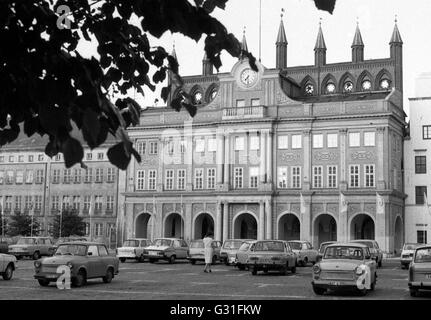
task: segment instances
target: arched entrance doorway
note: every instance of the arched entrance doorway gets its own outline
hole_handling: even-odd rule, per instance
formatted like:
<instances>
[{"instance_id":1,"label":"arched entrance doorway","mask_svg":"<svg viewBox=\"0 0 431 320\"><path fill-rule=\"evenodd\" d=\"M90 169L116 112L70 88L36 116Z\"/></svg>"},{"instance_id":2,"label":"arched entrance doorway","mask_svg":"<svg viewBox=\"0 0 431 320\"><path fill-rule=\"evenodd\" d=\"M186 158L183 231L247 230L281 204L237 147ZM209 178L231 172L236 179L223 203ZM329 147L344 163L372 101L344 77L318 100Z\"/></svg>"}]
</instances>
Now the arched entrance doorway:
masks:
<instances>
[{"instance_id":1,"label":"arched entrance doorway","mask_svg":"<svg viewBox=\"0 0 431 320\"><path fill-rule=\"evenodd\" d=\"M208 232L208 231L212 231L214 234L214 221L210 214L204 213L198 216L195 220L194 229L194 239L203 239L204 237Z\"/></svg>"},{"instance_id":2,"label":"arched entrance doorway","mask_svg":"<svg viewBox=\"0 0 431 320\"><path fill-rule=\"evenodd\" d=\"M350 232L351 240L362 239L369 239L374 240L375 238L375 225L373 219L367 214L358 214L352 219L351 224Z\"/></svg>"},{"instance_id":3,"label":"arched entrance doorway","mask_svg":"<svg viewBox=\"0 0 431 320\"><path fill-rule=\"evenodd\" d=\"M139 215L136 219L135 224L135 237L138 238L148 238L151 233L151 231L149 231L149 226L150 226L149 222L151 217L151 215L147 213L144 213Z\"/></svg>"},{"instance_id":4,"label":"arched entrance doorway","mask_svg":"<svg viewBox=\"0 0 431 320\"><path fill-rule=\"evenodd\" d=\"M280 219L278 225L278 239L281 240L299 240L300 238L300 222L298 218L293 214L284 214Z\"/></svg>"},{"instance_id":5,"label":"arched entrance doorway","mask_svg":"<svg viewBox=\"0 0 431 320\"><path fill-rule=\"evenodd\" d=\"M257 239L257 222L256 220L251 214L247 213L243 213L236 218L234 225L234 238L239 239Z\"/></svg>"},{"instance_id":6,"label":"arched entrance doorway","mask_svg":"<svg viewBox=\"0 0 431 320\"><path fill-rule=\"evenodd\" d=\"M326 214L321 214L315 219L314 226L314 246L319 247L321 243L329 241L337 241L337 225L336 221L332 215Z\"/></svg>"},{"instance_id":7,"label":"arched entrance doorway","mask_svg":"<svg viewBox=\"0 0 431 320\"><path fill-rule=\"evenodd\" d=\"M394 247L395 253L400 253L402 249L403 243L403 225L402 221L400 217L397 217L396 220L395 224L394 237Z\"/></svg>"},{"instance_id":8,"label":"arched entrance doorway","mask_svg":"<svg viewBox=\"0 0 431 320\"><path fill-rule=\"evenodd\" d=\"M165 237L182 238L184 235L184 222L181 216L177 213L172 213L166 218L165 223L164 233Z\"/></svg>"}]
</instances>

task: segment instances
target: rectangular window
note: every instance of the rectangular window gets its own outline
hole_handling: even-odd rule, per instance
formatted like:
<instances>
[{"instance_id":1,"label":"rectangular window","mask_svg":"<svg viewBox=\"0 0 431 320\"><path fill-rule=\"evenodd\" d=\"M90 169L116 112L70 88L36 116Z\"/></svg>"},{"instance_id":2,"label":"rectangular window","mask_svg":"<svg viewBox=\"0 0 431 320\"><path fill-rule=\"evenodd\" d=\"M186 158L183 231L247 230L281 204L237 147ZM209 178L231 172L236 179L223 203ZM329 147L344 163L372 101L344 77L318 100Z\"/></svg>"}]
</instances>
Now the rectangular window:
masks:
<instances>
[{"instance_id":1,"label":"rectangular window","mask_svg":"<svg viewBox=\"0 0 431 320\"><path fill-rule=\"evenodd\" d=\"M85 235L88 236L90 235L90 225L89 223L85 223Z\"/></svg>"},{"instance_id":2,"label":"rectangular window","mask_svg":"<svg viewBox=\"0 0 431 320\"><path fill-rule=\"evenodd\" d=\"M331 134L327 134L327 147L330 148L337 148L338 146L338 134L334 133L329 133Z\"/></svg>"},{"instance_id":3,"label":"rectangular window","mask_svg":"<svg viewBox=\"0 0 431 320\"><path fill-rule=\"evenodd\" d=\"M182 140L181 142L180 140L180 151L183 155L186 151L186 141Z\"/></svg>"},{"instance_id":4,"label":"rectangular window","mask_svg":"<svg viewBox=\"0 0 431 320\"><path fill-rule=\"evenodd\" d=\"M313 166L313 188L322 188L323 186L322 180L323 172L323 167L321 166Z\"/></svg>"},{"instance_id":5,"label":"rectangular window","mask_svg":"<svg viewBox=\"0 0 431 320\"><path fill-rule=\"evenodd\" d=\"M217 150L217 140L214 138L210 138L208 141L208 151L211 152L216 152Z\"/></svg>"},{"instance_id":6,"label":"rectangular window","mask_svg":"<svg viewBox=\"0 0 431 320\"><path fill-rule=\"evenodd\" d=\"M301 149L302 147L302 135L292 135L292 149Z\"/></svg>"},{"instance_id":7,"label":"rectangular window","mask_svg":"<svg viewBox=\"0 0 431 320\"><path fill-rule=\"evenodd\" d=\"M59 210L59 196L52 196L51 199L51 208L52 212L58 212Z\"/></svg>"},{"instance_id":8,"label":"rectangular window","mask_svg":"<svg viewBox=\"0 0 431 320\"><path fill-rule=\"evenodd\" d=\"M22 171L16 171L16 184L22 184L24 179L24 172Z\"/></svg>"},{"instance_id":9,"label":"rectangular window","mask_svg":"<svg viewBox=\"0 0 431 320\"><path fill-rule=\"evenodd\" d=\"M425 193L427 196L427 187L425 186L416 186L415 189L415 196L416 204L419 205L423 205L425 202L424 197Z\"/></svg>"},{"instance_id":10,"label":"rectangular window","mask_svg":"<svg viewBox=\"0 0 431 320\"><path fill-rule=\"evenodd\" d=\"M15 196L15 211L21 211L22 196Z\"/></svg>"},{"instance_id":11,"label":"rectangular window","mask_svg":"<svg viewBox=\"0 0 431 320\"><path fill-rule=\"evenodd\" d=\"M244 137L235 137L235 151L243 151L244 149Z\"/></svg>"},{"instance_id":12,"label":"rectangular window","mask_svg":"<svg viewBox=\"0 0 431 320\"><path fill-rule=\"evenodd\" d=\"M87 162L88 160L92 160L92 153L88 153L87 152L86 157Z\"/></svg>"},{"instance_id":13,"label":"rectangular window","mask_svg":"<svg viewBox=\"0 0 431 320\"><path fill-rule=\"evenodd\" d=\"M12 163L14 162L14 156L10 155L12 156L9 156L9 162Z\"/></svg>"},{"instance_id":14,"label":"rectangular window","mask_svg":"<svg viewBox=\"0 0 431 320\"><path fill-rule=\"evenodd\" d=\"M74 183L77 184L81 183L81 169L74 169Z\"/></svg>"},{"instance_id":15,"label":"rectangular window","mask_svg":"<svg viewBox=\"0 0 431 320\"><path fill-rule=\"evenodd\" d=\"M149 174L148 181L148 189L151 190L156 190L157 172L156 170L149 170L148 176Z\"/></svg>"},{"instance_id":16,"label":"rectangular window","mask_svg":"<svg viewBox=\"0 0 431 320\"><path fill-rule=\"evenodd\" d=\"M214 168L208 168L207 171L207 189L215 189L216 173L216 169Z\"/></svg>"},{"instance_id":17,"label":"rectangular window","mask_svg":"<svg viewBox=\"0 0 431 320\"><path fill-rule=\"evenodd\" d=\"M286 135L280 135L282 136L278 136L278 149L288 149L288 136Z\"/></svg>"},{"instance_id":18,"label":"rectangular window","mask_svg":"<svg viewBox=\"0 0 431 320\"><path fill-rule=\"evenodd\" d=\"M201 138L197 139L196 140L196 147L195 152L199 152L200 153L205 152L205 139Z\"/></svg>"},{"instance_id":19,"label":"rectangular window","mask_svg":"<svg viewBox=\"0 0 431 320\"><path fill-rule=\"evenodd\" d=\"M4 178L5 172L4 171L0 171L0 185L4 184Z\"/></svg>"},{"instance_id":20,"label":"rectangular window","mask_svg":"<svg viewBox=\"0 0 431 320\"><path fill-rule=\"evenodd\" d=\"M337 188L337 166L332 166L332 165L327 167L327 174L328 182L327 180L328 188Z\"/></svg>"},{"instance_id":21,"label":"rectangular window","mask_svg":"<svg viewBox=\"0 0 431 320\"><path fill-rule=\"evenodd\" d=\"M39 154L38 157L38 161L44 161L44 155L43 154Z\"/></svg>"},{"instance_id":22,"label":"rectangular window","mask_svg":"<svg viewBox=\"0 0 431 320\"><path fill-rule=\"evenodd\" d=\"M142 156L145 155L146 151L146 142L142 141L138 141L136 144L136 149L138 153Z\"/></svg>"},{"instance_id":23,"label":"rectangular window","mask_svg":"<svg viewBox=\"0 0 431 320\"><path fill-rule=\"evenodd\" d=\"M107 182L109 183L113 183L115 180L115 168L111 168L113 167L107 169Z\"/></svg>"},{"instance_id":24,"label":"rectangular window","mask_svg":"<svg viewBox=\"0 0 431 320\"><path fill-rule=\"evenodd\" d=\"M417 243L422 244L427 244L427 231L425 230L417 230Z\"/></svg>"},{"instance_id":25,"label":"rectangular window","mask_svg":"<svg viewBox=\"0 0 431 320\"><path fill-rule=\"evenodd\" d=\"M354 188L356 188L360 186L359 178L360 172L360 166L358 165L350 165L349 168L349 187Z\"/></svg>"},{"instance_id":26,"label":"rectangular window","mask_svg":"<svg viewBox=\"0 0 431 320\"><path fill-rule=\"evenodd\" d=\"M14 180L14 171L10 170L9 169L6 173L6 184L12 184Z\"/></svg>"},{"instance_id":27,"label":"rectangular window","mask_svg":"<svg viewBox=\"0 0 431 320\"><path fill-rule=\"evenodd\" d=\"M55 157L55 161L61 161L61 154L57 154Z\"/></svg>"},{"instance_id":28,"label":"rectangular window","mask_svg":"<svg viewBox=\"0 0 431 320\"><path fill-rule=\"evenodd\" d=\"M32 196L25 196L24 199L25 206L24 207L24 211L26 212L30 212L28 211L32 210Z\"/></svg>"},{"instance_id":29,"label":"rectangular window","mask_svg":"<svg viewBox=\"0 0 431 320\"><path fill-rule=\"evenodd\" d=\"M66 183L67 184L71 182L71 169L65 169L63 172L63 183Z\"/></svg>"},{"instance_id":30,"label":"rectangular window","mask_svg":"<svg viewBox=\"0 0 431 320\"><path fill-rule=\"evenodd\" d=\"M89 214L89 212L91 204L91 196L84 196L83 211L84 214Z\"/></svg>"},{"instance_id":31,"label":"rectangular window","mask_svg":"<svg viewBox=\"0 0 431 320\"><path fill-rule=\"evenodd\" d=\"M34 209L35 213L40 213L42 208L42 197L41 195L37 195L36 197L35 195L35 202Z\"/></svg>"},{"instance_id":32,"label":"rectangular window","mask_svg":"<svg viewBox=\"0 0 431 320\"><path fill-rule=\"evenodd\" d=\"M277 172L278 188L284 189L287 188L287 173L288 168L286 167L278 167Z\"/></svg>"},{"instance_id":33,"label":"rectangular window","mask_svg":"<svg viewBox=\"0 0 431 320\"><path fill-rule=\"evenodd\" d=\"M195 169L195 181L194 188L197 189L203 189L203 172L204 172L202 168L197 168L199 169Z\"/></svg>"},{"instance_id":34,"label":"rectangular window","mask_svg":"<svg viewBox=\"0 0 431 320\"><path fill-rule=\"evenodd\" d=\"M174 142L173 140L170 140L166 142L166 150L168 154L168 155L172 156L174 153L175 149Z\"/></svg>"},{"instance_id":35,"label":"rectangular window","mask_svg":"<svg viewBox=\"0 0 431 320\"><path fill-rule=\"evenodd\" d=\"M34 160L34 156L33 155L29 155L28 158L28 162L33 162Z\"/></svg>"},{"instance_id":36,"label":"rectangular window","mask_svg":"<svg viewBox=\"0 0 431 320\"><path fill-rule=\"evenodd\" d=\"M99 223L96 223L95 226L95 236L97 237L101 237L103 234L103 224Z\"/></svg>"},{"instance_id":37,"label":"rectangular window","mask_svg":"<svg viewBox=\"0 0 431 320\"><path fill-rule=\"evenodd\" d=\"M424 140L431 139L431 125L424 125L423 128L423 138Z\"/></svg>"},{"instance_id":38,"label":"rectangular window","mask_svg":"<svg viewBox=\"0 0 431 320\"><path fill-rule=\"evenodd\" d=\"M42 184L44 179L44 171L42 170L37 170L36 173L36 184Z\"/></svg>"},{"instance_id":39,"label":"rectangular window","mask_svg":"<svg viewBox=\"0 0 431 320\"><path fill-rule=\"evenodd\" d=\"M364 145L367 146L375 146L375 132L365 132L364 135Z\"/></svg>"},{"instance_id":40,"label":"rectangular window","mask_svg":"<svg viewBox=\"0 0 431 320\"><path fill-rule=\"evenodd\" d=\"M243 188L243 169L242 167L238 167L234 169L234 188L237 189Z\"/></svg>"},{"instance_id":41,"label":"rectangular window","mask_svg":"<svg viewBox=\"0 0 431 320\"><path fill-rule=\"evenodd\" d=\"M143 170L139 170L137 171L136 184L136 190L140 191L145 190L145 171Z\"/></svg>"},{"instance_id":42,"label":"rectangular window","mask_svg":"<svg viewBox=\"0 0 431 320\"><path fill-rule=\"evenodd\" d=\"M178 190L185 190L185 184L186 174L186 170L182 169L179 169L177 172L177 186Z\"/></svg>"},{"instance_id":43,"label":"rectangular window","mask_svg":"<svg viewBox=\"0 0 431 320\"><path fill-rule=\"evenodd\" d=\"M73 210L75 210L79 215L80 209L80 196L73 196L73 202L72 206Z\"/></svg>"},{"instance_id":44,"label":"rectangular window","mask_svg":"<svg viewBox=\"0 0 431 320\"><path fill-rule=\"evenodd\" d=\"M108 195L107 198L106 207L106 211L110 213L112 213L114 208L114 196L110 195Z\"/></svg>"},{"instance_id":45,"label":"rectangular window","mask_svg":"<svg viewBox=\"0 0 431 320\"><path fill-rule=\"evenodd\" d=\"M33 170L29 170L27 171L26 172L26 176L25 180L26 184L32 184L34 179L34 172Z\"/></svg>"},{"instance_id":46,"label":"rectangular window","mask_svg":"<svg viewBox=\"0 0 431 320\"><path fill-rule=\"evenodd\" d=\"M150 155L154 155L158 154L158 142L150 142L150 148L149 153Z\"/></svg>"},{"instance_id":47,"label":"rectangular window","mask_svg":"<svg viewBox=\"0 0 431 320\"><path fill-rule=\"evenodd\" d=\"M237 108L241 108L245 107L245 100L236 100L236 106Z\"/></svg>"},{"instance_id":48,"label":"rectangular window","mask_svg":"<svg viewBox=\"0 0 431 320\"><path fill-rule=\"evenodd\" d=\"M251 99L251 106L255 107L260 106L260 99L258 98L253 98L255 99Z\"/></svg>"},{"instance_id":49,"label":"rectangular window","mask_svg":"<svg viewBox=\"0 0 431 320\"><path fill-rule=\"evenodd\" d=\"M418 174L426 174L426 156L415 156L415 173Z\"/></svg>"},{"instance_id":50,"label":"rectangular window","mask_svg":"<svg viewBox=\"0 0 431 320\"><path fill-rule=\"evenodd\" d=\"M0 156L0 163L4 163L4 156Z\"/></svg>"},{"instance_id":51,"label":"rectangular window","mask_svg":"<svg viewBox=\"0 0 431 320\"><path fill-rule=\"evenodd\" d=\"M174 170L168 169L170 170L166 170L165 175L165 186L166 190L173 190L174 188Z\"/></svg>"},{"instance_id":52,"label":"rectangular window","mask_svg":"<svg viewBox=\"0 0 431 320\"><path fill-rule=\"evenodd\" d=\"M296 167L292 167L291 170L292 176L291 174L292 182L292 188L300 189L301 187L301 167L297 166Z\"/></svg>"},{"instance_id":53,"label":"rectangular window","mask_svg":"<svg viewBox=\"0 0 431 320\"><path fill-rule=\"evenodd\" d=\"M85 172L84 182L87 183L91 183L92 181L92 168L87 168Z\"/></svg>"},{"instance_id":54,"label":"rectangular window","mask_svg":"<svg viewBox=\"0 0 431 320\"><path fill-rule=\"evenodd\" d=\"M54 169L53 172L53 178L52 183L57 184L60 182L60 170L58 169Z\"/></svg>"},{"instance_id":55,"label":"rectangular window","mask_svg":"<svg viewBox=\"0 0 431 320\"><path fill-rule=\"evenodd\" d=\"M68 195L64 195L66 196L63 196L62 201L62 211L64 211L68 209L70 204L70 199Z\"/></svg>"},{"instance_id":56,"label":"rectangular window","mask_svg":"<svg viewBox=\"0 0 431 320\"><path fill-rule=\"evenodd\" d=\"M349 146L352 147L359 147L360 145L360 133L358 132L351 132L353 133L349 133Z\"/></svg>"},{"instance_id":57,"label":"rectangular window","mask_svg":"<svg viewBox=\"0 0 431 320\"><path fill-rule=\"evenodd\" d=\"M250 167L249 171L250 187L251 188L257 188L258 186L259 168L260 167Z\"/></svg>"},{"instance_id":58,"label":"rectangular window","mask_svg":"<svg viewBox=\"0 0 431 320\"><path fill-rule=\"evenodd\" d=\"M12 196L6 196L5 199L5 211L10 212L12 211Z\"/></svg>"},{"instance_id":59,"label":"rectangular window","mask_svg":"<svg viewBox=\"0 0 431 320\"><path fill-rule=\"evenodd\" d=\"M365 165L365 187L375 187L375 166L373 165Z\"/></svg>"},{"instance_id":60,"label":"rectangular window","mask_svg":"<svg viewBox=\"0 0 431 320\"><path fill-rule=\"evenodd\" d=\"M21 154L18 158L18 162L24 162L24 156L22 155Z\"/></svg>"},{"instance_id":61,"label":"rectangular window","mask_svg":"<svg viewBox=\"0 0 431 320\"><path fill-rule=\"evenodd\" d=\"M104 153L98 153L97 156L98 160L103 160L104 158Z\"/></svg>"},{"instance_id":62,"label":"rectangular window","mask_svg":"<svg viewBox=\"0 0 431 320\"><path fill-rule=\"evenodd\" d=\"M323 148L323 134L313 134L313 148Z\"/></svg>"},{"instance_id":63,"label":"rectangular window","mask_svg":"<svg viewBox=\"0 0 431 320\"><path fill-rule=\"evenodd\" d=\"M95 182L98 183L102 183L103 181L103 168L96 168L96 170L95 175L96 173Z\"/></svg>"},{"instance_id":64,"label":"rectangular window","mask_svg":"<svg viewBox=\"0 0 431 320\"><path fill-rule=\"evenodd\" d=\"M260 145L259 136L250 136L250 145L249 149L252 150L259 150Z\"/></svg>"},{"instance_id":65,"label":"rectangular window","mask_svg":"<svg viewBox=\"0 0 431 320\"><path fill-rule=\"evenodd\" d=\"M102 212L103 198L100 194L99 196L95 196L95 200L94 213L100 213Z\"/></svg>"}]
</instances>

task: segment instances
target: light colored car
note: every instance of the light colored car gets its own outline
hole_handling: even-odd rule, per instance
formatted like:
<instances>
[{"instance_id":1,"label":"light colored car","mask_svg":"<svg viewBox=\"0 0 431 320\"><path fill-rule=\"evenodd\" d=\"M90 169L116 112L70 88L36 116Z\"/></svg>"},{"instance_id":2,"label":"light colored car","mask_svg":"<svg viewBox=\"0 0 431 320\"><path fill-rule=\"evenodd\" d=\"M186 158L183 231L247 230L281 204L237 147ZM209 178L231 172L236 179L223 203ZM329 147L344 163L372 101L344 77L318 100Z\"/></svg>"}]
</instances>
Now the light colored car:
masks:
<instances>
[{"instance_id":1,"label":"light colored car","mask_svg":"<svg viewBox=\"0 0 431 320\"><path fill-rule=\"evenodd\" d=\"M83 241L87 241L87 238L78 236L72 236L68 237L62 237L58 239L57 240L54 245L53 248L54 253L56 249L57 249L60 244L68 242Z\"/></svg>"},{"instance_id":2,"label":"light colored car","mask_svg":"<svg viewBox=\"0 0 431 320\"><path fill-rule=\"evenodd\" d=\"M0 254L0 274L3 278L5 280L11 280L13 276L13 274L17 267L17 260L15 256L6 254Z\"/></svg>"},{"instance_id":3,"label":"light colored car","mask_svg":"<svg viewBox=\"0 0 431 320\"><path fill-rule=\"evenodd\" d=\"M143 253L144 257L149 259L150 263L156 262L159 260L165 260L172 264L178 259L187 259L187 252L189 251L189 247L187 243L183 239L173 238L158 238L160 239L155 239L153 243L149 246L145 248Z\"/></svg>"},{"instance_id":4,"label":"light colored car","mask_svg":"<svg viewBox=\"0 0 431 320\"><path fill-rule=\"evenodd\" d=\"M114 277L119 273L119 258L109 255L107 248L104 244L89 242L69 242L60 244L53 257L45 258L38 260L34 262L35 270L34 278L37 279L41 286L47 286L52 282L56 282L60 275L57 271L59 266L66 266L70 268L72 285L79 287L86 284L88 279L101 278L104 283L110 283Z\"/></svg>"},{"instance_id":5,"label":"light colored car","mask_svg":"<svg viewBox=\"0 0 431 320\"><path fill-rule=\"evenodd\" d=\"M129 259L130 260L135 260L139 262L143 262L145 258L144 255L144 248L145 248L151 245L151 240L147 239L135 238L133 239L129 239L124 242L122 247L117 248L117 256L122 263Z\"/></svg>"},{"instance_id":6,"label":"light colored car","mask_svg":"<svg viewBox=\"0 0 431 320\"><path fill-rule=\"evenodd\" d=\"M328 246L325 250L322 260L314 265L312 271L312 285L314 293L318 295L323 295L329 289L335 290L340 289L349 289L357 291L364 295L370 290L374 290L377 281L376 262L372 258L368 246L358 243L345 243L347 244L336 243Z\"/></svg>"},{"instance_id":7,"label":"light colored car","mask_svg":"<svg viewBox=\"0 0 431 320\"><path fill-rule=\"evenodd\" d=\"M192 240L190 243L187 258L190 262L191 264L195 264L198 261L205 261L205 252L203 240ZM221 260L220 257L221 242L216 240L215 239L212 243L213 251L212 264L216 264L217 262Z\"/></svg>"},{"instance_id":8,"label":"light colored car","mask_svg":"<svg viewBox=\"0 0 431 320\"><path fill-rule=\"evenodd\" d=\"M408 269L409 266L413 258L414 253L416 248L423 245L415 243L405 243L402 249L401 255L400 258L401 268L404 269Z\"/></svg>"},{"instance_id":9,"label":"light colored car","mask_svg":"<svg viewBox=\"0 0 431 320\"><path fill-rule=\"evenodd\" d=\"M9 246L9 253L15 256L18 260L24 257L30 257L34 260L38 260L41 256L51 256L54 252L52 239L48 237L23 237L18 240L18 242L14 245Z\"/></svg>"},{"instance_id":10,"label":"light colored car","mask_svg":"<svg viewBox=\"0 0 431 320\"><path fill-rule=\"evenodd\" d=\"M423 246L416 248L412 261L410 264L409 270L408 285L411 296L415 297L420 289L425 290L431 290L431 246Z\"/></svg>"},{"instance_id":11,"label":"light colored car","mask_svg":"<svg viewBox=\"0 0 431 320\"><path fill-rule=\"evenodd\" d=\"M298 265L303 267L307 265L308 263L312 263L314 265L317 261L318 251L314 249L310 242L306 241L296 240L292 240L288 242L294 253L295 252L297 256Z\"/></svg>"},{"instance_id":12,"label":"light colored car","mask_svg":"<svg viewBox=\"0 0 431 320\"><path fill-rule=\"evenodd\" d=\"M244 270L249 267L247 266L249 255L253 246L257 241L255 240L253 241L247 241L242 243L236 254L235 265L240 270Z\"/></svg>"},{"instance_id":13,"label":"light colored car","mask_svg":"<svg viewBox=\"0 0 431 320\"><path fill-rule=\"evenodd\" d=\"M372 257L376 262L378 267L381 268L382 266L383 256L383 252L379 247L378 242L375 240L361 239L363 240L353 240L350 242L355 243L360 243L368 246L369 249Z\"/></svg>"},{"instance_id":14,"label":"light colored car","mask_svg":"<svg viewBox=\"0 0 431 320\"><path fill-rule=\"evenodd\" d=\"M227 265L236 264L236 255L239 249L243 243L248 241L249 242L254 240L252 239L228 239L224 241L224 242L220 252L221 258L224 262Z\"/></svg>"},{"instance_id":15,"label":"light colored car","mask_svg":"<svg viewBox=\"0 0 431 320\"><path fill-rule=\"evenodd\" d=\"M248 258L247 265L253 275L256 275L258 271L262 270L266 273L272 270L277 270L284 276L289 269L292 273L296 273L297 257L295 253L292 250L290 246L286 241L278 240L265 240L263 241L257 241L250 246L250 252Z\"/></svg>"}]
</instances>

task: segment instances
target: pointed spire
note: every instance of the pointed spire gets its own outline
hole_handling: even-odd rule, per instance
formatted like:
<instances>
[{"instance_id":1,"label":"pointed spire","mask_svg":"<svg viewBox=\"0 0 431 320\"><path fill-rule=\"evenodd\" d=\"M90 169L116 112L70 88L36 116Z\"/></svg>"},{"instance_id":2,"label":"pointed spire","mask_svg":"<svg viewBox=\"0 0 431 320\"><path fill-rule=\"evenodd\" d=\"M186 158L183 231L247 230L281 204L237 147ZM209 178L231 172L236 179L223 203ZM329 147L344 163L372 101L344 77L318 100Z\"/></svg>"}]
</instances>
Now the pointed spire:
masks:
<instances>
[{"instance_id":1,"label":"pointed spire","mask_svg":"<svg viewBox=\"0 0 431 320\"><path fill-rule=\"evenodd\" d=\"M202 74L205 76L212 75L213 73L213 66L208 58L206 51L204 51L204 56L202 62Z\"/></svg>"},{"instance_id":2,"label":"pointed spire","mask_svg":"<svg viewBox=\"0 0 431 320\"><path fill-rule=\"evenodd\" d=\"M285 32L283 20L284 13L284 9L282 9L281 12L281 18L279 30L276 43L276 68L279 69L285 69L287 66L287 46L288 44Z\"/></svg>"},{"instance_id":3,"label":"pointed spire","mask_svg":"<svg viewBox=\"0 0 431 320\"><path fill-rule=\"evenodd\" d=\"M316 43L314 50L321 49L327 50L326 45L324 39L323 33L321 25L321 21L322 19L320 17L319 28L318 34L317 38Z\"/></svg>"},{"instance_id":4,"label":"pointed spire","mask_svg":"<svg viewBox=\"0 0 431 320\"><path fill-rule=\"evenodd\" d=\"M173 49L171 55L172 56L177 60L178 60L177 57L175 46L175 40L173 43Z\"/></svg>"},{"instance_id":5,"label":"pointed spire","mask_svg":"<svg viewBox=\"0 0 431 320\"><path fill-rule=\"evenodd\" d=\"M284 11L284 9L282 9L281 18L278 35L277 38L276 44L288 44L286 35L283 21Z\"/></svg>"},{"instance_id":6,"label":"pointed spire","mask_svg":"<svg viewBox=\"0 0 431 320\"><path fill-rule=\"evenodd\" d=\"M397 43L403 44L399 30L397 24L397 15L395 18L395 24L392 36L390 42L390 44Z\"/></svg>"},{"instance_id":7,"label":"pointed spire","mask_svg":"<svg viewBox=\"0 0 431 320\"><path fill-rule=\"evenodd\" d=\"M361 34L359 26L359 22L357 20L357 24L354 39L352 44L352 48L356 46L364 46L364 45Z\"/></svg>"},{"instance_id":8,"label":"pointed spire","mask_svg":"<svg viewBox=\"0 0 431 320\"><path fill-rule=\"evenodd\" d=\"M248 51L248 47L246 39L246 27L244 26L243 32L243 36L241 45L241 49L244 51Z\"/></svg>"}]
</instances>

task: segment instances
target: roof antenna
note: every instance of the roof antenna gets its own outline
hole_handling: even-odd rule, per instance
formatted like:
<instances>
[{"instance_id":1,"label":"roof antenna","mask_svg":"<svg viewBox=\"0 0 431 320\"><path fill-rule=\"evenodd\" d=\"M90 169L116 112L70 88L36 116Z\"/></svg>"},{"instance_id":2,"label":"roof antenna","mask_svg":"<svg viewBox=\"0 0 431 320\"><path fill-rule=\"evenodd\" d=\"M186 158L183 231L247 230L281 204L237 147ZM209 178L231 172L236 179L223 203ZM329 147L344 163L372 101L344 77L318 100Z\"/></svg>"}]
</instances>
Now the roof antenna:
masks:
<instances>
[{"instance_id":1,"label":"roof antenna","mask_svg":"<svg viewBox=\"0 0 431 320\"><path fill-rule=\"evenodd\" d=\"M261 57L262 39L262 0L260 0L259 3L259 62L261 62Z\"/></svg>"}]
</instances>

